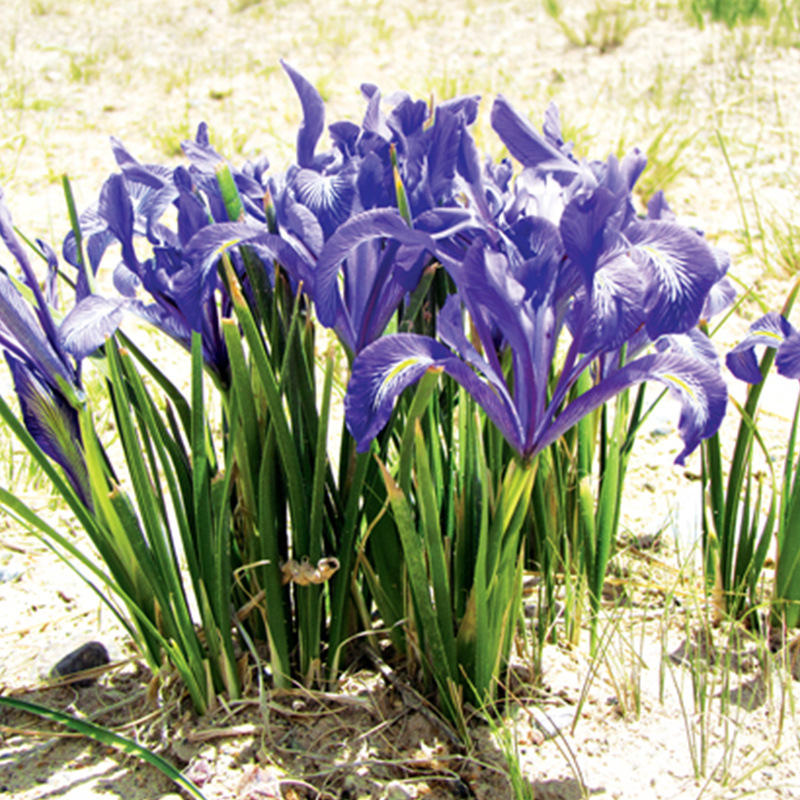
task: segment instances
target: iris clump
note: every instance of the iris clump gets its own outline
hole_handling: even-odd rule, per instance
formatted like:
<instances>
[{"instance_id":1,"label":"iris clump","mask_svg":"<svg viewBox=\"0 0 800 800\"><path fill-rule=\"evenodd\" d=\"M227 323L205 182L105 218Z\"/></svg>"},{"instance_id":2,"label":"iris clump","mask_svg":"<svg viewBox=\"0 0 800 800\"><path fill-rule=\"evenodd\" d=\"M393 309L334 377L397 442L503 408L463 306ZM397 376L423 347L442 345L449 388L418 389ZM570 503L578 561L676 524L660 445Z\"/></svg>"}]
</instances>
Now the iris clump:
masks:
<instances>
[{"instance_id":1,"label":"iris clump","mask_svg":"<svg viewBox=\"0 0 800 800\"><path fill-rule=\"evenodd\" d=\"M24 274L18 285L0 275L0 342L12 369L24 421L35 445L63 468L80 504L96 504L108 574L156 668L163 652L190 685L199 709L211 701L202 688L240 690L235 648L268 641L272 679L279 685L335 679L354 635L367 632L372 647L382 647L371 631L374 610L390 630L391 645L419 663L449 716L463 728L463 694L481 702L493 695L518 625L525 534L543 515L532 503L541 456L637 385L656 380L679 401L680 464L721 425L727 397L716 353L698 324L731 300L727 257L677 219L659 192L639 214L632 193L646 161L639 151L601 161L578 158L562 137L557 109L551 105L540 133L501 96L491 104L491 125L508 155L500 160L480 157L472 133L481 98L469 95L432 106L401 92L387 98L371 83L361 86L366 108L362 121L329 124L330 148L322 151L325 105L310 81L284 63L302 109L294 164L274 172L265 158L236 168L215 151L204 124L184 147L189 166L144 165L115 138L111 145L119 170L104 183L96 203L79 216L63 243L64 272L52 250L40 244L51 274L68 279L76 301L59 328L53 323L54 292L41 292L2 207L2 235ZM91 425L79 365L89 359L104 367L135 490L128 501ZM193 358L188 394L118 329L125 314L135 314L177 341ZM334 357L328 354L319 383L314 324L333 329L350 364L338 466L328 452ZM614 494L618 510L624 476L621 430L603 444L605 490L581 495L586 520ZM132 589L144 583L123 567L132 560L158 585L164 558L170 562L171 599L148 601ZM219 430L210 423L200 369L212 377L223 421ZM593 467L593 437L571 451L582 481ZM601 587L612 529L605 523L596 568ZM101 294L96 277L111 261L113 292ZM177 537L189 562L188 580L178 565ZM200 640L180 629L199 624L207 631ZM295 582L293 574L321 575L320 581ZM147 390L139 369L153 377L158 388ZM91 431L88 468L81 442Z\"/></svg>"}]
</instances>

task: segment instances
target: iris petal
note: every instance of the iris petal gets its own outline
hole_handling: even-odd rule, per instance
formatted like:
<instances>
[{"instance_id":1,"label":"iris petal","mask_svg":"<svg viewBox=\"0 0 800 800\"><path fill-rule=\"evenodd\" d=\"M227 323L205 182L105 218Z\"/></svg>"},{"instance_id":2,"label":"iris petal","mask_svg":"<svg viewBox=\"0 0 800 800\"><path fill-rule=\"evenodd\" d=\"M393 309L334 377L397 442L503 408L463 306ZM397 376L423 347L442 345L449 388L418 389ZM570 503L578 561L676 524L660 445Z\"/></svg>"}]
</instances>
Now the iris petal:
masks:
<instances>
[{"instance_id":1,"label":"iris petal","mask_svg":"<svg viewBox=\"0 0 800 800\"><path fill-rule=\"evenodd\" d=\"M494 102L491 113L491 125L513 156L524 166L550 171L561 184L568 184L578 171L578 165L537 132L526 119L517 113L503 96L499 95Z\"/></svg>"},{"instance_id":2,"label":"iris petal","mask_svg":"<svg viewBox=\"0 0 800 800\"><path fill-rule=\"evenodd\" d=\"M62 467L69 481L85 505L91 509L91 499L85 465L80 446L81 441L77 413L61 393L40 380L34 372L21 361L6 353L6 358L9 365L26 427L43 452Z\"/></svg>"},{"instance_id":3,"label":"iris petal","mask_svg":"<svg viewBox=\"0 0 800 800\"><path fill-rule=\"evenodd\" d=\"M372 240L385 238L401 244L415 245L435 251L433 240L429 235L409 228L396 209L376 209L353 216L341 226L327 242L320 256L315 273L314 299L319 320L325 327L332 327L335 321L337 309L341 302L337 281L337 277L342 263L359 244Z\"/></svg>"},{"instance_id":4,"label":"iris petal","mask_svg":"<svg viewBox=\"0 0 800 800\"><path fill-rule=\"evenodd\" d=\"M77 388L74 375L45 336L35 316L7 275L0 272L0 324L25 355L48 380L54 388L61 382Z\"/></svg>"},{"instance_id":5,"label":"iris petal","mask_svg":"<svg viewBox=\"0 0 800 800\"><path fill-rule=\"evenodd\" d=\"M779 374L785 377L793 379L800 379L800 334L793 330L787 337L783 343L779 346L775 361L777 370Z\"/></svg>"},{"instance_id":6,"label":"iris petal","mask_svg":"<svg viewBox=\"0 0 800 800\"><path fill-rule=\"evenodd\" d=\"M643 266L649 278L650 287L645 310L647 314L647 332L653 340L667 333L684 333L698 323L706 296L718 277L717 261L709 245L694 232L672 222L644 221L633 223L626 228L625 234L633 245L633 253Z\"/></svg>"},{"instance_id":7,"label":"iris petal","mask_svg":"<svg viewBox=\"0 0 800 800\"><path fill-rule=\"evenodd\" d=\"M90 355L105 342L106 338L114 334L121 322L124 315L124 301L108 299L98 295L89 295L75 306L64 319L59 330L63 348L78 361Z\"/></svg>"},{"instance_id":8,"label":"iris petal","mask_svg":"<svg viewBox=\"0 0 800 800\"><path fill-rule=\"evenodd\" d=\"M292 184L297 200L309 209L318 218L327 238L350 216L356 192L354 168L327 175L308 169L301 169L295 174Z\"/></svg>"},{"instance_id":9,"label":"iris petal","mask_svg":"<svg viewBox=\"0 0 800 800\"><path fill-rule=\"evenodd\" d=\"M499 399L492 386L484 381L445 346L428 337L411 334L392 334L380 338L360 352L354 362L345 400L345 411L348 428L356 440L358 452L364 452L389 419L395 402L403 390L418 380L428 369L441 369L461 384L476 400L512 446L521 452L522 446L518 421Z\"/></svg>"},{"instance_id":10,"label":"iris petal","mask_svg":"<svg viewBox=\"0 0 800 800\"><path fill-rule=\"evenodd\" d=\"M777 312L769 312L751 325L749 334L726 355L726 363L729 370L738 378L749 383L757 383L761 381L762 377L755 351L756 346L762 346L778 348L794 331L790 323Z\"/></svg>"},{"instance_id":11,"label":"iris petal","mask_svg":"<svg viewBox=\"0 0 800 800\"><path fill-rule=\"evenodd\" d=\"M687 457L699 444L701 440L713 435L719 427L724 417L727 401L726 385L719 372L708 364L680 353L667 352L643 356L605 378L594 387L571 402L535 444L534 454L553 443L586 415L626 389L649 380L655 380L665 384L681 405L678 429L685 447L674 461L681 466Z\"/></svg>"},{"instance_id":12,"label":"iris petal","mask_svg":"<svg viewBox=\"0 0 800 800\"><path fill-rule=\"evenodd\" d=\"M644 301L646 286L640 272L628 257L621 254L596 272L594 277L591 312L582 331L581 353L604 352L618 349L631 338L644 320ZM569 321L572 330L579 330L580 320L573 317L583 315L582 304L578 301ZM580 301L581 296L585 297L585 290L581 289L575 298Z\"/></svg>"},{"instance_id":13,"label":"iris petal","mask_svg":"<svg viewBox=\"0 0 800 800\"><path fill-rule=\"evenodd\" d=\"M344 404L348 428L356 441L359 452L367 450L371 441L381 430L389 419L395 402L404 389L421 378L426 371L453 356L447 348L431 339L411 334L385 336L360 352L354 363Z\"/></svg>"},{"instance_id":14,"label":"iris petal","mask_svg":"<svg viewBox=\"0 0 800 800\"><path fill-rule=\"evenodd\" d=\"M299 128L297 138L297 163L302 167L309 167L313 166L315 148L324 128L325 109L323 100L316 88L285 61L281 59L281 64L291 80L300 100L303 112L303 120Z\"/></svg>"}]
</instances>

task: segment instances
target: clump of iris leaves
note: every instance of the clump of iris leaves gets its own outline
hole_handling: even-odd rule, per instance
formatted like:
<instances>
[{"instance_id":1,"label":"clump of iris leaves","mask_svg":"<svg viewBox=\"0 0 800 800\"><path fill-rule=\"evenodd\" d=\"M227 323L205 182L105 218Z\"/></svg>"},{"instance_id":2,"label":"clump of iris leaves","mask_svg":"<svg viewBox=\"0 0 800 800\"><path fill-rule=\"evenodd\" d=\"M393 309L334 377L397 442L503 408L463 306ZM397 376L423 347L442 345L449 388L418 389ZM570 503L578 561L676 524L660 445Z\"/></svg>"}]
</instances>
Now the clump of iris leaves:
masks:
<instances>
[{"instance_id":1,"label":"clump of iris leaves","mask_svg":"<svg viewBox=\"0 0 800 800\"><path fill-rule=\"evenodd\" d=\"M561 136L558 112L548 107L541 134L501 95L491 105L491 125L509 155L500 161L480 157L471 131L481 98L464 96L432 106L401 92L385 98L375 85L364 84L364 121L329 124L330 150L320 150L326 115L321 95L302 75L284 63L302 108L295 162L283 172L271 171L266 158L235 167L212 148L205 125L183 147L189 166L144 165L112 138L118 171L105 181L96 204L79 214L64 180L71 225L59 256L45 241L23 243L5 204L0 203L0 233L20 271L0 273L0 340L18 397L19 414L0 401L3 419L32 454L85 530L97 555L76 545L6 489L0 490L3 508L51 544L109 603L155 672L179 676L199 713L221 692L235 700L250 685L330 684L368 652L401 665L465 735L464 701L481 705L494 699L515 638L524 633L523 574L530 569L542 576L533 636L553 637L557 594L567 585L596 618L617 531L627 462L646 411L645 383L661 383L679 402L680 463L706 440L704 480L716 502L704 530L710 585L722 585L741 616L759 604L758 580L768 544L797 511L775 481L766 523L739 510L754 480L749 470L757 395L742 418L739 475L725 483L717 433L725 415L728 391L704 322L733 302L728 256L676 219L661 192L638 214L631 193L647 161L639 151L601 161L578 158ZM779 371L798 378L800 338L779 314L770 314L728 358L735 375L759 381L778 345ZM119 328L128 313L146 321L186 349L185 382L166 363ZM797 624L800 569L787 547L772 616L790 625ZM93 422L110 404L114 419L113 444ZM346 386L344 427L334 430L338 392ZM102 390L87 392L86 367L96 370ZM577 637L581 613L573 608L566 622ZM753 350L764 343L770 348L760 369ZM40 284L31 260L40 260L46 277Z\"/></svg>"}]
</instances>

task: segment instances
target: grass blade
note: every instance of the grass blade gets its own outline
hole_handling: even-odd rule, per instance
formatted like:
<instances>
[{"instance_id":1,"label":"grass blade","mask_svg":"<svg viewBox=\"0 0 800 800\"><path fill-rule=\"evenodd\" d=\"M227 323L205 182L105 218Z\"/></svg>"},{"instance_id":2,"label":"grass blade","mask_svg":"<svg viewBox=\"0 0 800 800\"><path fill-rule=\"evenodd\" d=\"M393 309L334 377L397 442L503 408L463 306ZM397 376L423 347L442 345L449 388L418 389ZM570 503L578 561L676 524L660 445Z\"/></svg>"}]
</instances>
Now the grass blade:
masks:
<instances>
[{"instance_id":1,"label":"grass blade","mask_svg":"<svg viewBox=\"0 0 800 800\"><path fill-rule=\"evenodd\" d=\"M135 742L99 725L80 719L68 714L26 701L0 695L0 705L23 711L63 725L106 746L141 759L157 769L196 800L207 800L196 785L182 774L177 768L160 756Z\"/></svg>"}]
</instances>

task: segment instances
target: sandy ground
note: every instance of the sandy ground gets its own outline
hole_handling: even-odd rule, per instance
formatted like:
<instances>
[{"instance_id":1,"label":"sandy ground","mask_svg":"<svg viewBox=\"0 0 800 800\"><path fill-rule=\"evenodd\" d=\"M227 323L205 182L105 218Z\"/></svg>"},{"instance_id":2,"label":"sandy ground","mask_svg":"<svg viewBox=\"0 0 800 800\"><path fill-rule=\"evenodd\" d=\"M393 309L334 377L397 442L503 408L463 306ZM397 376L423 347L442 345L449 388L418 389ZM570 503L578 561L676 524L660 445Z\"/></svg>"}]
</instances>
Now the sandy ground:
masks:
<instances>
[{"instance_id":1,"label":"sandy ground","mask_svg":"<svg viewBox=\"0 0 800 800\"><path fill-rule=\"evenodd\" d=\"M782 274L780 242L796 225L799 50L771 43L766 29L693 28L668 4L637 3L620 46L604 50L586 15L595 3L572 3L565 19L594 43L575 48L539 3L516 1L347 2L175 0L4 0L0 31L0 179L16 222L27 233L58 243L66 229L59 175L69 172L81 207L92 201L113 164L107 137L117 135L143 161L178 162L178 145L205 119L219 148L237 163L265 152L279 169L291 158L299 107L277 59L286 58L318 85L328 103L329 121L363 114L359 85L364 80L426 98L476 91L486 97L478 131L479 146L498 156L485 109L500 91L537 121L553 98L579 154L599 157L638 145L651 154L645 189L665 188L671 204L734 254L734 275L769 307L779 307L790 283ZM369 672L346 676L338 694L293 693L221 708L202 721L195 720L168 690L155 699L114 618L92 592L41 543L5 521L0 524L0 646L0 682L5 690L87 716L137 738L185 769L209 798L252 800L265 797L386 798L512 797L505 762L487 721L474 720L475 746L462 752L419 710ZM669 798L800 797L796 685L781 667L782 657L755 642L734 642L721 630L710 643L697 633L708 612L681 576L673 547L623 557L602 657L589 661L586 635L577 649L549 646L541 653L542 675L530 674L538 656L522 647L510 681L515 702L501 728L513 734L525 779L537 798ZM1 712L0 717L0 793L24 800L110 796L131 800L162 798L175 790L156 770L79 738L65 737L28 716ZM683 529L685 551L696 529L698 461L680 472L668 465L678 450L671 413L656 419L640 442L628 484L624 528L634 538ZM92 687L41 689L41 679L62 655L93 638L105 642L115 666ZM2 454L0 478L77 541L81 537L43 487L15 469L12 451ZM775 378L766 396L762 430L778 456L784 444L796 386ZM761 310L749 300L718 334L721 343L734 343ZM734 168L741 205L719 141Z\"/></svg>"}]
</instances>

